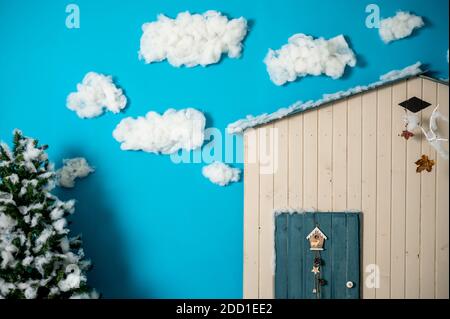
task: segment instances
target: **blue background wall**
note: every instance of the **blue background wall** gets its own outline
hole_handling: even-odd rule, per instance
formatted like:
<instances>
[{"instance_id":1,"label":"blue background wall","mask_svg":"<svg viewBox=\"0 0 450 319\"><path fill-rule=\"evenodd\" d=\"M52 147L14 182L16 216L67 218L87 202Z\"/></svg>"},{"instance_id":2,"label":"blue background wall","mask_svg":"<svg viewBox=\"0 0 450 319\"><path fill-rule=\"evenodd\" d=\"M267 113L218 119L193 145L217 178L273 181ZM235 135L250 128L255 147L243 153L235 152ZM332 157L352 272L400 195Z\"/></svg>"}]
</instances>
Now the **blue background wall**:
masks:
<instances>
[{"instance_id":1,"label":"blue background wall","mask_svg":"<svg viewBox=\"0 0 450 319\"><path fill-rule=\"evenodd\" d=\"M301 99L317 98L324 94L377 80L379 75L395 68L402 68L420 60L441 77L448 78L446 55L448 44L448 0L353 1L341 0L304 1L299 0L255 1L229 0L154 1L150 0L73 0L81 9L81 29L70 30L65 27L65 7L71 1L48 1L0 0L0 139L10 141L12 129L16 127L50 145L50 157L60 166L62 158L85 156L96 168L96 173L77 183L75 190L58 190L62 198L76 198L78 202L72 230L83 233L86 253L96 266L89 276L90 283L107 297L210 298L240 298L242 294L243 183L221 188L212 184L201 175L201 164L173 164L169 157L139 152L123 152L111 135L116 124L124 117L143 115L150 110L161 112L170 107L178 108L195 107L207 113L210 125L222 129L229 123L246 115L272 111ZM220 10L232 17L244 16L252 22L241 60L224 58L220 64L204 68L174 68L166 62L146 65L137 57L142 23L154 20L159 12L174 17L179 11L203 12L210 9ZM269 47L276 49L286 42L289 36L299 32L328 38L342 33L350 39L351 46L358 55L358 65L338 80L322 77L308 77L280 88L271 83L262 61ZM109 113L97 119L82 120L65 107L65 98L90 70L113 75L131 102L125 112L117 115ZM380 39L376 29L365 28L365 6L371 3L379 3L383 17L394 15L398 9L409 10L426 18L427 27L415 33L413 37L386 45Z\"/></svg>"}]
</instances>

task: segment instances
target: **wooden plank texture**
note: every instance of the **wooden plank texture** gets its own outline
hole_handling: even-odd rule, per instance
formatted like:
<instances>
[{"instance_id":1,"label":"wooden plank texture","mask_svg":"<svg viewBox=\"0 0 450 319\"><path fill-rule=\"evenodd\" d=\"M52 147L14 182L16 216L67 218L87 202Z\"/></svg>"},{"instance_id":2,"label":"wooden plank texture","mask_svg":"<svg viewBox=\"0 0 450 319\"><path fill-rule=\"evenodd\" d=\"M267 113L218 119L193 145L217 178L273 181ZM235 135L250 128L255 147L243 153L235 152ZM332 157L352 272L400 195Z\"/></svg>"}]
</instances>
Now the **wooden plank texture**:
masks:
<instances>
[{"instance_id":1,"label":"wooden plank texture","mask_svg":"<svg viewBox=\"0 0 450 319\"><path fill-rule=\"evenodd\" d=\"M346 222L346 214L338 214L336 213L332 215L332 227L330 239L333 246L331 259L333 272L332 279L333 285L331 291L331 299L346 299L347 259L347 245L346 241L347 237Z\"/></svg>"},{"instance_id":2,"label":"wooden plank texture","mask_svg":"<svg viewBox=\"0 0 450 319\"><path fill-rule=\"evenodd\" d=\"M419 290L420 244L420 222L421 174L416 173L416 166L414 163L421 157L421 142L422 135L419 131L415 136L407 141L406 168L406 244L405 279L405 298L416 299L420 297ZM415 78L407 82L407 98L415 97L422 98L422 78ZM421 121L421 113L416 113Z\"/></svg>"},{"instance_id":3,"label":"wooden plank texture","mask_svg":"<svg viewBox=\"0 0 450 319\"><path fill-rule=\"evenodd\" d=\"M391 189L395 192L391 198L391 208L392 212L391 217L391 273L396 275L392 276L390 285L391 291L391 298L398 299L403 299L405 296L405 246L406 212L406 140L398 135L405 129L403 118L405 114L404 109L397 104L406 100L406 93L407 91L406 82L400 82L392 86L392 124L391 141L392 145L391 164L392 171L391 180Z\"/></svg>"},{"instance_id":4,"label":"wooden plank texture","mask_svg":"<svg viewBox=\"0 0 450 319\"><path fill-rule=\"evenodd\" d=\"M363 247L362 252L364 269L369 265L376 264L376 197L377 185L376 181L377 177L376 168L377 146L377 138L376 134L377 126L377 93L375 89L362 96L362 179L362 201L363 225ZM369 299L375 298L375 289L369 285L364 285L363 292L364 298ZM367 279L368 273L364 272L364 283Z\"/></svg>"},{"instance_id":5,"label":"wooden plank texture","mask_svg":"<svg viewBox=\"0 0 450 319\"><path fill-rule=\"evenodd\" d=\"M435 274L436 282L435 293L437 299L449 299L449 165L449 161L438 157L436 168L436 183L437 187L436 202L436 267ZM447 85L438 84L438 102L440 106L439 110L444 116L449 117L449 89ZM439 131L440 137L449 138L448 126L441 125ZM445 147L448 152L448 143L446 143Z\"/></svg>"},{"instance_id":6,"label":"wooden plank texture","mask_svg":"<svg viewBox=\"0 0 450 319\"><path fill-rule=\"evenodd\" d=\"M347 208L347 133L347 100L343 100L333 105L333 124L332 143L333 147L332 164L332 206L333 211L345 211Z\"/></svg>"},{"instance_id":7,"label":"wooden plank texture","mask_svg":"<svg viewBox=\"0 0 450 319\"><path fill-rule=\"evenodd\" d=\"M274 253L274 224L273 220L274 202L274 152L276 133L274 135L273 124L269 124L258 129L259 145L260 181L259 187L260 191L259 204L260 210L259 227L260 225L259 236L260 243L259 276L259 298L273 298L274 294L274 271L273 267Z\"/></svg>"},{"instance_id":8,"label":"wooden plank texture","mask_svg":"<svg viewBox=\"0 0 450 319\"><path fill-rule=\"evenodd\" d=\"M275 274L276 278L275 283L275 298L280 299L287 299L288 295L288 220L289 214L282 214L277 216L275 220L275 241L276 257Z\"/></svg>"},{"instance_id":9,"label":"wooden plank texture","mask_svg":"<svg viewBox=\"0 0 450 319\"><path fill-rule=\"evenodd\" d=\"M430 115L435 105L440 104L439 111L449 117L448 86L421 77L417 77L352 96L346 99L295 115L245 132L244 193L244 298L271 298L275 297L274 269L275 236L274 209L293 208L301 210L339 213L360 210L358 219L361 235L361 274L359 294L361 298L449 298L449 173L448 160L441 158L426 140L420 130L414 130L415 136L407 141L399 135L405 128L404 117L407 112L397 104L415 95L433 104L417 114L427 130ZM313 215L309 212L302 220L292 216L287 217L287 240L286 257L297 261L287 266L289 279L283 293L288 298L314 298L311 269L313 254L302 255L296 247L306 250L308 242L302 238L314 225ZM339 290L332 279L329 285L323 288L323 298L338 296L349 299L355 291ZM416 173L415 162L424 153L437 162L431 172ZM332 218L325 214L316 216L318 221L333 234ZM448 123L439 120L438 129L440 135L448 138ZM330 265L323 267L324 277L334 278ZM378 266L379 280L372 281L374 266ZM352 275L348 272L340 280L346 280ZM331 249L322 252L323 256L333 253ZM278 132L274 141L272 127ZM330 240L327 245L332 248L335 240ZM379 287L370 286L378 281ZM347 218L346 223L356 222ZM256 153L255 160L249 160Z\"/></svg>"},{"instance_id":10,"label":"wooden plank texture","mask_svg":"<svg viewBox=\"0 0 450 319\"><path fill-rule=\"evenodd\" d=\"M348 158L347 167L347 205L346 209L361 210L361 200L362 158L362 95L357 95L348 99L348 110L347 114L348 118L347 141L347 154Z\"/></svg>"},{"instance_id":11,"label":"wooden plank texture","mask_svg":"<svg viewBox=\"0 0 450 319\"><path fill-rule=\"evenodd\" d=\"M289 144L288 151L289 155L288 164L288 203L289 207L302 209L303 205L303 134L303 115L301 114L289 118Z\"/></svg>"},{"instance_id":12,"label":"wooden plank texture","mask_svg":"<svg viewBox=\"0 0 450 319\"><path fill-rule=\"evenodd\" d=\"M360 253L360 235L359 218L359 214L355 213L346 213L346 229L347 233L346 244L346 265L347 263L346 272L346 281L349 281L353 283L353 288L346 288L346 299L358 299L360 296Z\"/></svg>"},{"instance_id":13,"label":"wooden plank texture","mask_svg":"<svg viewBox=\"0 0 450 319\"><path fill-rule=\"evenodd\" d=\"M304 113L303 132L303 185L303 208L306 210L312 210L316 209L318 205L317 196L317 192L318 182L317 178L318 172L318 128L317 124L318 114L317 110L312 110Z\"/></svg>"},{"instance_id":14,"label":"wooden plank texture","mask_svg":"<svg viewBox=\"0 0 450 319\"><path fill-rule=\"evenodd\" d=\"M293 299L301 299L305 298L304 285L304 251L308 249L306 240L305 239L305 231L303 223L303 214L289 214L288 233L289 233L288 250L288 258L289 262L287 271L289 280L288 289L288 298Z\"/></svg>"},{"instance_id":15,"label":"wooden plank texture","mask_svg":"<svg viewBox=\"0 0 450 319\"><path fill-rule=\"evenodd\" d=\"M380 286L376 291L376 298L382 299L386 299L390 297L390 281L391 273L390 254L391 238L390 234L391 214L391 128L392 124L391 117L392 90L391 85L378 90L377 95L377 156L376 160L377 170L377 176L376 231L376 263L379 267L380 281Z\"/></svg>"},{"instance_id":16,"label":"wooden plank texture","mask_svg":"<svg viewBox=\"0 0 450 319\"><path fill-rule=\"evenodd\" d=\"M333 275L333 262L332 258L333 246L333 240L331 239L332 223L332 213L318 213L314 215L320 228L329 239L325 241L324 250L320 252L322 260L324 260L324 263L321 268L321 277L327 281L327 285L321 287L321 299L331 299L332 295L332 288L334 284ZM310 229L305 233L305 237L309 234L312 229Z\"/></svg>"},{"instance_id":17,"label":"wooden plank texture","mask_svg":"<svg viewBox=\"0 0 450 319\"><path fill-rule=\"evenodd\" d=\"M420 298L430 299L435 297L435 276L434 274L435 264L436 204L435 200L436 192L436 171L435 169L428 173L422 173L421 176L420 234ZM428 127L430 116L437 103L437 83L427 80L422 80L422 99L433 104L422 111L422 125ZM436 160L436 153L434 149L425 138L422 138L422 153L427 155L431 158Z\"/></svg>"},{"instance_id":18,"label":"wooden plank texture","mask_svg":"<svg viewBox=\"0 0 450 319\"><path fill-rule=\"evenodd\" d=\"M319 211L332 211L332 178L333 156L332 158L333 150L333 107L325 107L318 110L318 172L321 172L318 175L318 205L317 207Z\"/></svg>"},{"instance_id":19,"label":"wooden plank texture","mask_svg":"<svg viewBox=\"0 0 450 319\"><path fill-rule=\"evenodd\" d=\"M243 298L255 299L259 297L259 176L258 153L258 131L252 129L245 132L244 139L244 244L243 251L244 249L243 282Z\"/></svg>"}]
</instances>

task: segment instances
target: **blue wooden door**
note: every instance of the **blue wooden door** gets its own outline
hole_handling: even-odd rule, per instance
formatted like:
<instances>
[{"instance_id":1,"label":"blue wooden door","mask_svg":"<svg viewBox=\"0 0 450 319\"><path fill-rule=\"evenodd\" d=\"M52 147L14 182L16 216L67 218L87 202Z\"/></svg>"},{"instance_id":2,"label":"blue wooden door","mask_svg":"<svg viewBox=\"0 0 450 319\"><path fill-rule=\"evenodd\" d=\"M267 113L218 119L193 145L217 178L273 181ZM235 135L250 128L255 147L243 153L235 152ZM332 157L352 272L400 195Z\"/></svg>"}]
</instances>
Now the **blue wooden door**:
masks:
<instances>
[{"instance_id":1,"label":"blue wooden door","mask_svg":"<svg viewBox=\"0 0 450 319\"><path fill-rule=\"evenodd\" d=\"M304 213L294 214L284 213L276 216L275 221L275 243L276 259L275 282L275 298L287 299L317 299L317 294L313 292L315 285L314 275L311 271L314 263L315 252L311 251L309 241L305 238L317 225L327 237L320 255L322 262L320 269L320 277L326 280L326 284L320 287L320 299L357 299L360 295L360 213Z\"/></svg>"}]
</instances>

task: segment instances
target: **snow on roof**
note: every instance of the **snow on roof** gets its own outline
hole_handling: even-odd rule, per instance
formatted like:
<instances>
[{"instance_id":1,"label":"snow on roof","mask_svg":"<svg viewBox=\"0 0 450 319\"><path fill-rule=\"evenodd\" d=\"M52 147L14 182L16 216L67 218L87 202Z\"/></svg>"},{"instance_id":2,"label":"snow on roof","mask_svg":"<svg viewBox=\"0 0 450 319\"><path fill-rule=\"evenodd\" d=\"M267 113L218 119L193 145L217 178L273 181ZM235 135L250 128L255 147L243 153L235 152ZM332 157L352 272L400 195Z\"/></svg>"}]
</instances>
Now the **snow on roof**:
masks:
<instances>
[{"instance_id":1,"label":"snow on roof","mask_svg":"<svg viewBox=\"0 0 450 319\"><path fill-rule=\"evenodd\" d=\"M396 81L413 77L425 73L421 69L421 62L416 62L416 63L400 70L394 70L380 76L379 80L370 84L363 86L356 86L345 91L341 91L330 94L324 94L321 99L315 101L311 100L306 102L300 101L296 102L290 106L282 108L272 113L266 113L256 116L249 115L245 118L234 122L228 125L227 130L228 134L234 134L241 133L247 129L274 121L285 117L292 114L302 112L306 110L318 107L324 104L336 101L359 93L368 91Z\"/></svg>"},{"instance_id":2,"label":"snow on roof","mask_svg":"<svg viewBox=\"0 0 450 319\"><path fill-rule=\"evenodd\" d=\"M312 236L317 233L321 235L326 241L327 237L318 227L316 227L308 234L309 235L305 238L309 240L311 236Z\"/></svg>"}]
</instances>

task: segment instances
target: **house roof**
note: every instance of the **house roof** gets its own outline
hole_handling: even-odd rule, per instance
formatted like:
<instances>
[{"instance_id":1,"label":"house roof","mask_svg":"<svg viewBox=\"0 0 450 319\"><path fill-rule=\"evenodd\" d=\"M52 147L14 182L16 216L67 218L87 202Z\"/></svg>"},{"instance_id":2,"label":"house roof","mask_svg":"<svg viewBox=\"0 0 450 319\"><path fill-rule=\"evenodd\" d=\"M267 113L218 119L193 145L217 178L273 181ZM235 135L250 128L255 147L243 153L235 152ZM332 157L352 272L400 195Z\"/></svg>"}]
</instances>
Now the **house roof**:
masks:
<instances>
[{"instance_id":1,"label":"house roof","mask_svg":"<svg viewBox=\"0 0 450 319\"><path fill-rule=\"evenodd\" d=\"M327 240L327 236L317 227L315 227L309 234L306 238L307 240L311 239L309 238L316 233L318 233L326 240Z\"/></svg>"},{"instance_id":2,"label":"house roof","mask_svg":"<svg viewBox=\"0 0 450 319\"><path fill-rule=\"evenodd\" d=\"M370 84L363 86L356 86L345 91L341 91L330 94L324 94L320 100L310 100L306 102L299 101L288 107L282 108L272 113L266 113L256 116L249 115L245 118L234 122L228 125L227 130L229 134L238 134L243 132L247 129L255 127L275 121L285 117L300 113L310 109L316 108L332 102L336 102L349 97L366 92L412 78L419 77L443 84L448 85L448 80L437 79L427 75L429 73L421 69L422 63L418 62L401 70L394 70L380 76L379 80Z\"/></svg>"}]
</instances>

